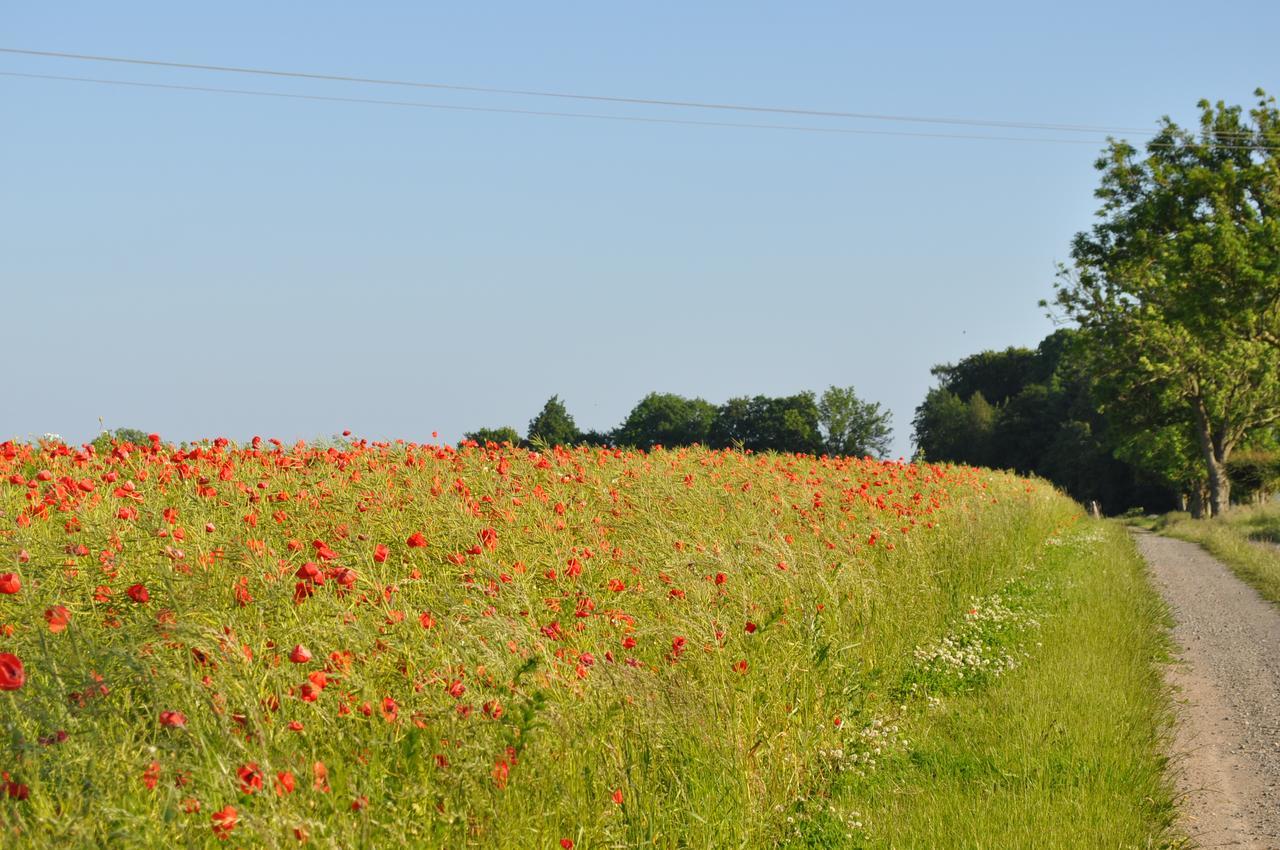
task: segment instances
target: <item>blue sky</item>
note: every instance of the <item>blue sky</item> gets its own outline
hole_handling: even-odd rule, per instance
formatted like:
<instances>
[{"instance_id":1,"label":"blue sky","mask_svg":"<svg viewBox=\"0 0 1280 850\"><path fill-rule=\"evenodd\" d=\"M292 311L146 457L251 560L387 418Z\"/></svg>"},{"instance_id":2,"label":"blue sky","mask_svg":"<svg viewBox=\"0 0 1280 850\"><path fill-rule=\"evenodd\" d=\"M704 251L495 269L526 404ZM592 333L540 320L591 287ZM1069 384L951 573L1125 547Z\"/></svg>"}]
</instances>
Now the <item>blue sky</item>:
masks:
<instances>
[{"instance_id":1,"label":"blue sky","mask_svg":"<svg viewBox=\"0 0 1280 850\"><path fill-rule=\"evenodd\" d=\"M928 368L984 348L1034 344L1053 328L1039 307L1074 232L1091 224L1097 144L1044 144L658 125L299 101L0 77L0 282L5 370L0 436L58 433L82 441L106 427L140 427L179 440L205 436L311 438L350 428L371 438L452 439L479 425L524 425L557 392L583 428L610 428L651 389L723 399L847 385L893 409L896 453L909 453L911 412L932 383ZM1148 127L1162 114L1193 121L1199 98L1251 104L1253 88L1280 89L1280 4L1237 2L1229 15L1207 16L1204 4L1131 2L918 4L653 2L648 4L50 3L14 0L3 11L0 46L513 88L1009 121ZM1 71L512 108L552 109L721 121L731 114L249 77L0 54ZM744 120L892 130L1008 135L1001 130L758 116Z\"/></svg>"}]
</instances>

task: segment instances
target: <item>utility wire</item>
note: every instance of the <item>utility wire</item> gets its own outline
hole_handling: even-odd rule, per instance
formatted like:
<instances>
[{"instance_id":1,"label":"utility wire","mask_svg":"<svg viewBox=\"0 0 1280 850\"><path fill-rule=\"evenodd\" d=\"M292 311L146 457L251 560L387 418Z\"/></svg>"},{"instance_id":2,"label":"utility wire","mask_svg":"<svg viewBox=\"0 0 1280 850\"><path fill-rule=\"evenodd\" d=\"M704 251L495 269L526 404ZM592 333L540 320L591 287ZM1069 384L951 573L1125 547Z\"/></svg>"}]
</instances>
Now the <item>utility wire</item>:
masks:
<instances>
[{"instance_id":1,"label":"utility wire","mask_svg":"<svg viewBox=\"0 0 1280 850\"><path fill-rule=\"evenodd\" d=\"M99 62L242 74L479 93L577 100L637 105L777 114L814 117L969 126L1082 133L1138 133L1155 136L1159 129L988 120L967 118L949 118L852 112L700 101L598 95L531 89L505 88L376 78L249 67L200 64L125 57L0 47L0 53Z\"/></svg>"},{"instance_id":2,"label":"utility wire","mask_svg":"<svg viewBox=\"0 0 1280 850\"><path fill-rule=\"evenodd\" d=\"M1064 144L1098 144L1097 140L1073 138L1058 138L929 133L852 128L759 123L723 122L640 116L473 106L425 102L320 95L184 85L83 77L7 72L0 72L2 77L65 81L189 92L221 93L262 97L459 111L615 121L714 127L783 130L836 134L877 135L931 138L1009 141L1029 141Z\"/></svg>"},{"instance_id":3,"label":"utility wire","mask_svg":"<svg viewBox=\"0 0 1280 850\"><path fill-rule=\"evenodd\" d=\"M934 133L804 125L710 121L642 116L475 106L425 102L279 92L98 78L0 71L0 77L73 82L169 91L211 93L320 102L359 104L466 112L599 120L650 124L793 131L842 135L858 135L965 140L1048 143L1056 144L1095 145L1105 143L1104 139L1059 138L1036 136L1006 136L952 133ZM1223 146L1227 149L1274 150L1253 146Z\"/></svg>"}]
</instances>

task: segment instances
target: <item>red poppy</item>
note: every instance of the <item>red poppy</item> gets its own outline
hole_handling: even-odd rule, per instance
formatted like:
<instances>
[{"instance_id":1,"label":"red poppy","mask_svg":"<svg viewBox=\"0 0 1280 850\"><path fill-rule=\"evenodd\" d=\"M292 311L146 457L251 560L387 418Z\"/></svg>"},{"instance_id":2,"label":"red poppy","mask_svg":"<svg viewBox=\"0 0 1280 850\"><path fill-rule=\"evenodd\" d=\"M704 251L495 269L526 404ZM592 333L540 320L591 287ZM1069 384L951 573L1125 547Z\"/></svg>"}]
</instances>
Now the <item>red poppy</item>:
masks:
<instances>
[{"instance_id":1,"label":"red poppy","mask_svg":"<svg viewBox=\"0 0 1280 850\"><path fill-rule=\"evenodd\" d=\"M21 588L21 582L18 576L14 573L10 572L0 574L0 593L10 595L18 593Z\"/></svg>"},{"instance_id":2,"label":"red poppy","mask_svg":"<svg viewBox=\"0 0 1280 850\"><path fill-rule=\"evenodd\" d=\"M58 605L46 609L44 613L44 617L47 621L50 632L54 633L58 633L66 629L70 621L70 612L64 606Z\"/></svg>"},{"instance_id":3,"label":"red poppy","mask_svg":"<svg viewBox=\"0 0 1280 850\"><path fill-rule=\"evenodd\" d=\"M139 583L130 586L125 593L135 602L141 604L146 604L149 600L149 592L143 584Z\"/></svg>"},{"instance_id":4,"label":"red poppy","mask_svg":"<svg viewBox=\"0 0 1280 850\"><path fill-rule=\"evenodd\" d=\"M212 829L216 837L220 840L226 840L234 829L238 819L236 809L228 804L221 810L211 815Z\"/></svg>"},{"instance_id":5,"label":"red poppy","mask_svg":"<svg viewBox=\"0 0 1280 850\"><path fill-rule=\"evenodd\" d=\"M287 770L276 774L275 783L275 791L278 796L282 796L292 793L295 789L296 782L293 774Z\"/></svg>"},{"instance_id":6,"label":"red poppy","mask_svg":"<svg viewBox=\"0 0 1280 850\"><path fill-rule=\"evenodd\" d=\"M386 561L389 554L389 548L384 544L377 544L374 549L373 560L377 563L383 563Z\"/></svg>"},{"instance_id":7,"label":"red poppy","mask_svg":"<svg viewBox=\"0 0 1280 850\"><path fill-rule=\"evenodd\" d=\"M175 711L167 710L161 712L159 716L159 722L164 726L172 728L181 728L186 726L187 722L186 716L181 711Z\"/></svg>"},{"instance_id":8,"label":"red poppy","mask_svg":"<svg viewBox=\"0 0 1280 850\"><path fill-rule=\"evenodd\" d=\"M407 545L411 548L422 548L427 546L427 541L424 535L419 531L415 532L407 538Z\"/></svg>"},{"instance_id":9,"label":"red poppy","mask_svg":"<svg viewBox=\"0 0 1280 850\"><path fill-rule=\"evenodd\" d=\"M289 655L290 661L296 664L304 664L312 660L312 654L308 648L301 644L294 646Z\"/></svg>"},{"instance_id":10,"label":"red poppy","mask_svg":"<svg viewBox=\"0 0 1280 850\"><path fill-rule=\"evenodd\" d=\"M15 655L8 653L0 653L0 690L12 691L20 689L25 681L25 672L21 660Z\"/></svg>"},{"instance_id":11,"label":"red poppy","mask_svg":"<svg viewBox=\"0 0 1280 850\"><path fill-rule=\"evenodd\" d=\"M240 767L237 772L241 785L241 792L247 794L252 794L262 789L263 785L263 778L260 769L256 763L250 763Z\"/></svg>"}]
</instances>

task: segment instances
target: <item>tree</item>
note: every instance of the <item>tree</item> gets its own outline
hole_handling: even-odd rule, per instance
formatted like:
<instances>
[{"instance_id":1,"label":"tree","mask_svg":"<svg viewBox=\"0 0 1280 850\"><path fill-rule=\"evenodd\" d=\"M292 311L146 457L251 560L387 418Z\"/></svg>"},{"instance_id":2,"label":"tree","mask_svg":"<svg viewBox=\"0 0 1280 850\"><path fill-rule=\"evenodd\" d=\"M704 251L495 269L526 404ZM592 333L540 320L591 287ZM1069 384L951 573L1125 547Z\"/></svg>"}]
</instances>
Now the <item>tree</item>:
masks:
<instances>
[{"instance_id":1,"label":"tree","mask_svg":"<svg viewBox=\"0 0 1280 850\"><path fill-rule=\"evenodd\" d=\"M1046 369L1037 351L1019 347L1009 347L1001 351L983 351L965 358L955 364L940 364L930 371L939 381L940 386L966 400L979 391L990 404L1000 405L1019 392L1028 384L1047 380L1053 368Z\"/></svg>"},{"instance_id":2,"label":"tree","mask_svg":"<svg viewBox=\"0 0 1280 850\"><path fill-rule=\"evenodd\" d=\"M581 435L572 417L568 412L564 404L557 395L553 395L546 403L540 413L530 421L528 428L528 441L533 442L542 442L549 446L564 445L574 445L579 442Z\"/></svg>"},{"instance_id":3,"label":"tree","mask_svg":"<svg viewBox=\"0 0 1280 850\"><path fill-rule=\"evenodd\" d=\"M644 397L632 410L625 421L612 434L618 444L649 450L656 445L680 446L698 443L707 444L716 411L715 406L700 398L690 399L674 394L653 392Z\"/></svg>"},{"instance_id":4,"label":"tree","mask_svg":"<svg viewBox=\"0 0 1280 850\"><path fill-rule=\"evenodd\" d=\"M852 386L844 388L831 386L823 394L818 402L819 423L824 441L824 447L828 454L858 457L871 456L882 457L888 454L892 435L890 411L882 410L881 404L860 400Z\"/></svg>"},{"instance_id":5,"label":"tree","mask_svg":"<svg viewBox=\"0 0 1280 850\"><path fill-rule=\"evenodd\" d=\"M1241 108L1201 102L1200 135L1184 130L1166 117L1143 157L1126 142L1113 142L1095 165L1101 173L1099 223L1073 239L1071 268L1061 268L1056 286L1056 305L1080 325L1101 403L1126 409L1132 415L1111 417L1115 426L1130 433L1176 425L1189 429L1206 472L1211 516L1223 512L1230 502L1228 463L1232 450L1253 431L1280 419L1280 259L1280 125L1273 101L1259 91L1262 101L1252 113L1253 127L1243 120Z\"/></svg>"},{"instance_id":6,"label":"tree","mask_svg":"<svg viewBox=\"0 0 1280 850\"><path fill-rule=\"evenodd\" d=\"M480 428L475 431L464 434L464 439L474 441L482 446L488 443L500 444L507 443L518 445L522 442L517 430L509 425L496 428Z\"/></svg>"},{"instance_id":7,"label":"tree","mask_svg":"<svg viewBox=\"0 0 1280 850\"><path fill-rule=\"evenodd\" d=\"M982 392L975 392L966 400L944 388L935 388L928 393L925 400L917 410L913 421L917 451L923 459L936 462L944 461L980 466L992 463L990 448L996 420L996 410L986 400Z\"/></svg>"},{"instance_id":8,"label":"tree","mask_svg":"<svg viewBox=\"0 0 1280 850\"><path fill-rule=\"evenodd\" d=\"M710 431L710 443L716 447L740 447L753 451L772 451L816 454L822 451L823 442L819 427L819 414L814 392L803 392L792 396L772 398L761 395L750 398L741 397L731 399L717 409Z\"/></svg>"}]
</instances>

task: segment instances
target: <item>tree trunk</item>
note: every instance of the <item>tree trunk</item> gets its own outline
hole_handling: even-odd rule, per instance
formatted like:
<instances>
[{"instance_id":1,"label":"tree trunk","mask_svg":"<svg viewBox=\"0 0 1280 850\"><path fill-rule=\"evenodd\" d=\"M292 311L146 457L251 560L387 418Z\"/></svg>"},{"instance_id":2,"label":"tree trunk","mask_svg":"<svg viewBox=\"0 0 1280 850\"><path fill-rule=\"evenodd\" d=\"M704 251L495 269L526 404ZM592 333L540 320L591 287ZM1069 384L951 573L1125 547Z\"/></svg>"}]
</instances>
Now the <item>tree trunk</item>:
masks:
<instances>
[{"instance_id":1,"label":"tree trunk","mask_svg":"<svg viewBox=\"0 0 1280 850\"><path fill-rule=\"evenodd\" d=\"M1209 474L1210 506L1211 516L1221 516L1228 508L1230 504L1230 483L1226 470L1225 465L1220 458L1213 456L1208 460Z\"/></svg>"},{"instance_id":2,"label":"tree trunk","mask_svg":"<svg viewBox=\"0 0 1280 850\"><path fill-rule=\"evenodd\" d=\"M1204 513L1205 501L1203 488L1197 488L1190 493L1190 512L1193 519L1200 519L1204 517Z\"/></svg>"},{"instance_id":3,"label":"tree trunk","mask_svg":"<svg viewBox=\"0 0 1280 850\"><path fill-rule=\"evenodd\" d=\"M1212 517L1222 515L1229 506L1230 484L1225 465L1228 450L1220 434L1214 433L1203 403L1197 403L1195 410L1198 440L1208 475L1209 502L1207 514Z\"/></svg>"}]
</instances>

